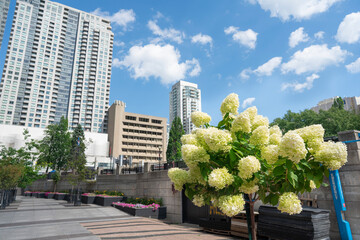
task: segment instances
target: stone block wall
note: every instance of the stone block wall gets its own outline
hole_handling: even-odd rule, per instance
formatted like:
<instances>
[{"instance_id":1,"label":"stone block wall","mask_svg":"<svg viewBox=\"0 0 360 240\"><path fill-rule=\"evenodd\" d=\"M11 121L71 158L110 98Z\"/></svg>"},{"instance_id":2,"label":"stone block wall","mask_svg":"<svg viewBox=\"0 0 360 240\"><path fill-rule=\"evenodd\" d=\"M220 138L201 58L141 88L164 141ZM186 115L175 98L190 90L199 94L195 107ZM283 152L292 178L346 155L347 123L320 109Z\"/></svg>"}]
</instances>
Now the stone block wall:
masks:
<instances>
[{"instance_id":1,"label":"stone block wall","mask_svg":"<svg viewBox=\"0 0 360 240\"><path fill-rule=\"evenodd\" d=\"M119 191L124 192L127 197L145 197L162 198L164 206L167 206L167 218L166 220L172 223L182 223L182 200L181 192L173 192L171 182L167 175L167 171L157 171L155 172L151 172L135 174L111 175L99 175L96 182L92 183L85 183L81 184L82 191L92 191L97 190L101 191L106 190ZM52 180L38 180L28 188L31 190L53 191L53 184ZM64 179L57 184L57 191L67 190L71 189L71 185Z\"/></svg>"},{"instance_id":2,"label":"stone block wall","mask_svg":"<svg viewBox=\"0 0 360 240\"><path fill-rule=\"evenodd\" d=\"M348 161L339 171L346 207L345 215L345 219L350 223L353 239L360 239L360 142L356 142L352 143L347 143L348 157ZM318 204L319 208L327 209L331 210L330 216L331 224L331 228L330 235L331 239L340 239L340 237L332 195L330 186L328 187L322 187L313 191L311 194L313 198L317 194ZM360 131L351 131L339 132L339 141L359 140L359 135ZM328 180L324 182L329 183Z\"/></svg>"}]
</instances>

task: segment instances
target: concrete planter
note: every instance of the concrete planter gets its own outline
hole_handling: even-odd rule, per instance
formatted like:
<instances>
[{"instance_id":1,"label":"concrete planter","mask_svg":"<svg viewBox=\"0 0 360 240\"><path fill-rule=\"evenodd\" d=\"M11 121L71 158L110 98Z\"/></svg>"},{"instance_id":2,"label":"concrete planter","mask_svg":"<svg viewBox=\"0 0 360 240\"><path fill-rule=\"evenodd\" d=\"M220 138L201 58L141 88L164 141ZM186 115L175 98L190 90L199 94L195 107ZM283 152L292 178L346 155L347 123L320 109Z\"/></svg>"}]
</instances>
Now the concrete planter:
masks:
<instances>
[{"instance_id":1,"label":"concrete planter","mask_svg":"<svg viewBox=\"0 0 360 240\"><path fill-rule=\"evenodd\" d=\"M57 193L54 195L54 199L59 200L64 200L66 195L65 193Z\"/></svg>"},{"instance_id":2,"label":"concrete planter","mask_svg":"<svg viewBox=\"0 0 360 240\"><path fill-rule=\"evenodd\" d=\"M92 196L82 195L81 198L81 202L85 204L94 204L96 196Z\"/></svg>"},{"instance_id":3,"label":"concrete planter","mask_svg":"<svg viewBox=\"0 0 360 240\"><path fill-rule=\"evenodd\" d=\"M116 205L112 205L116 208L131 215L135 216L151 218L160 219L165 219L166 217L166 207L160 207L156 210L154 212L153 208L136 208L124 207Z\"/></svg>"},{"instance_id":4,"label":"concrete planter","mask_svg":"<svg viewBox=\"0 0 360 240\"><path fill-rule=\"evenodd\" d=\"M123 197L117 196L96 196L95 199L94 203L98 205L105 206L111 206L113 202L118 202L122 201Z\"/></svg>"}]
</instances>

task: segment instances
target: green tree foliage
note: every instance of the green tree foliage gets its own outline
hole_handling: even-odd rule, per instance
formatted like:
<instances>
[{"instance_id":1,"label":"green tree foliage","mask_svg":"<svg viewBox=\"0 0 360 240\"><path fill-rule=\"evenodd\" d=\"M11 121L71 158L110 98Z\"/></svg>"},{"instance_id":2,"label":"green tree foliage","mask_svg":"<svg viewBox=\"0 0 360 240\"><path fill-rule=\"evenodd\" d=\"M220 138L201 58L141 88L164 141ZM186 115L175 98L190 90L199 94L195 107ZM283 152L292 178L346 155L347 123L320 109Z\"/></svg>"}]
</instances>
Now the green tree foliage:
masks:
<instances>
[{"instance_id":1,"label":"green tree foliage","mask_svg":"<svg viewBox=\"0 0 360 240\"><path fill-rule=\"evenodd\" d=\"M353 112L345 110L343 101L340 97L334 101L333 106L327 111L321 110L317 113L311 110L307 109L298 113L295 113L289 110L284 116L283 118L276 118L271 125L278 125L284 133L295 129L307 126L314 124L322 124L325 130L325 137L336 136L338 132L342 131L351 130L360 130L360 115Z\"/></svg>"},{"instance_id":2,"label":"green tree foliage","mask_svg":"<svg viewBox=\"0 0 360 240\"><path fill-rule=\"evenodd\" d=\"M71 146L68 163L67 169L72 171L72 173L68 177L69 182L73 185L77 185L82 181L85 179L86 171L86 166L85 168L86 162L85 149L86 149L84 132L82 127L79 123L77 127L76 127L72 133L71 142Z\"/></svg>"},{"instance_id":3,"label":"green tree foliage","mask_svg":"<svg viewBox=\"0 0 360 240\"><path fill-rule=\"evenodd\" d=\"M169 137L166 155L167 159L167 162L175 162L180 161L182 157L181 154L181 138L184 133L183 126L179 117L177 117L173 120L169 135Z\"/></svg>"},{"instance_id":4,"label":"green tree foliage","mask_svg":"<svg viewBox=\"0 0 360 240\"><path fill-rule=\"evenodd\" d=\"M39 178L37 169L34 165L34 163L38 154L36 150L37 146L36 142L32 139L30 139L29 131L26 128L23 133L25 142L25 146L17 149L10 147L2 147L0 154L0 165L2 173L0 173L1 177L1 182L10 182L13 184L5 184L6 186L10 186L14 187L18 186L24 188L29 185L34 181Z\"/></svg>"},{"instance_id":5,"label":"green tree foliage","mask_svg":"<svg viewBox=\"0 0 360 240\"><path fill-rule=\"evenodd\" d=\"M45 131L45 136L40 142L39 146L39 150L40 154L39 155L38 164L43 167L49 168L58 171L65 170L68 164L71 146L71 137L68 131L68 121L63 116L59 123L55 124L49 125Z\"/></svg>"}]
</instances>

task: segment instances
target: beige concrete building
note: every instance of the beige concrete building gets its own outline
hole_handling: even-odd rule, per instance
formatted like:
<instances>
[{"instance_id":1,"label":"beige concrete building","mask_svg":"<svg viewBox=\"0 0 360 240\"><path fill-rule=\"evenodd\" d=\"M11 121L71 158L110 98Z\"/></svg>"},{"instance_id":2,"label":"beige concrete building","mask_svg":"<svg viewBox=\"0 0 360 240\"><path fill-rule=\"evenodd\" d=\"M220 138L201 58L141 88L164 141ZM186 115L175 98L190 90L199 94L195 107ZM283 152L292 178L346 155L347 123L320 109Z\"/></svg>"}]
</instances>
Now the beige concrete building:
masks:
<instances>
[{"instance_id":1,"label":"beige concrete building","mask_svg":"<svg viewBox=\"0 0 360 240\"><path fill-rule=\"evenodd\" d=\"M109 108L108 115L108 135L110 146L110 155L115 158L120 158L121 154L127 158L132 157L132 163L138 163L146 162L153 163L158 163L160 158L162 163L166 163L166 153L167 119L165 118L125 112L125 103L121 101L117 101Z\"/></svg>"}]
</instances>

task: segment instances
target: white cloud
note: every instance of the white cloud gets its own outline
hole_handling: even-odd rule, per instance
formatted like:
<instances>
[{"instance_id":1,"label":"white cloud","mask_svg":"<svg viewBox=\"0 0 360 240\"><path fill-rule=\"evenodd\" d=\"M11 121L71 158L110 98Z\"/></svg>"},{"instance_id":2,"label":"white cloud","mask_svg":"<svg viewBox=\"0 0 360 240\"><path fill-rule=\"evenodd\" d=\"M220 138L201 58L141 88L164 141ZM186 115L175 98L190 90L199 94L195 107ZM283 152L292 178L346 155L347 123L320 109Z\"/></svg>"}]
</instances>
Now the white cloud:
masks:
<instances>
[{"instance_id":1,"label":"white cloud","mask_svg":"<svg viewBox=\"0 0 360 240\"><path fill-rule=\"evenodd\" d=\"M296 74L300 74L310 72L318 72L323 70L327 67L333 65L337 65L345 60L345 57L349 54L346 50L342 50L339 45L331 48L328 48L326 44L321 45L312 45L302 50L300 50L294 53L289 62L283 63L281 67L282 73L295 72Z\"/></svg>"},{"instance_id":2,"label":"white cloud","mask_svg":"<svg viewBox=\"0 0 360 240\"><path fill-rule=\"evenodd\" d=\"M209 44L211 47L212 45L213 40L211 36L207 35L202 35L204 34L200 33L196 35L191 38L191 42L194 43L199 43L203 45Z\"/></svg>"},{"instance_id":3,"label":"white cloud","mask_svg":"<svg viewBox=\"0 0 360 240\"><path fill-rule=\"evenodd\" d=\"M121 47L125 46L125 43L121 41L114 41L114 46Z\"/></svg>"},{"instance_id":4,"label":"white cloud","mask_svg":"<svg viewBox=\"0 0 360 240\"><path fill-rule=\"evenodd\" d=\"M316 33L315 32L314 37L317 39L323 39L325 32L324 31L320 31Z\"/></svg>"},{"instance_id":5,"label":"white cloud","mask_svg":"<svg viewBox=\"0 0 360 240\"><path fill-rule=\"evenodd\" d=\"M125 31L127 29L128 25L136 20L134 11L132 9L126 10L127 9L122 9L112 15L110 15L110 13L105 11L101 11L101 10L99 7L92 12L91 13L98 16L105 18L109 20L116 25L122 26Z\"/></svg>"},{"instance_id":6,"label":"white cloud","mask_svg":"<svg viewBox=\"0 0 360 240\"><path fill-rule=\"evenodd\" d=\"M112 66L115 67L121 68L120 67L122 66L122 62L117 58L114 58L112 62Z\"/></svg>"},{"instance_id":7,"label":"white cloud","mask_svg":"<svg viewBox=\"0 0 360 240\"><path fill-rule=\"evenodd\" d=\"M251 49L255 49L257 38L258 33L255 32L251 29L249 29L245 31L239 31L237 27L231 26L224 30L225 34L230 35L228 34L233 34L232 36L233 40L244 46L245 46Z\"/></svg>"},{"instance_id":8,"label":"white cloud","mask_svg":"<svg viewBox=\"0 0 360 240\"><path fill-rule=\"evenodd\" d=\"M299 44L301 42L307 42L309 39L308 34L303 31L304 29L305 28L301 27L299 28L290 34L289 41L289 45L292 49L293 48Z\"/></svg>"},{"instance_id":9,"label":"white cloud","mask_svg":"<svg viewBox=\"0 0 360 240\"><path fill-rule=\"evenodd\" d=\"M130 48L127 56L119 63L118 62L114 63L116 59L114 59L113 66L120 67L126 67L131 73L131 77L135 79L142 78L148 80L150 77L159 78L164 85L171 84L188 76L195 76L199 75L201 68L197 59L193 58L184 62L180 62L180 55L179 51L169 44L165 45L148 44L144 46L134 46Z\"/></svg>"},{"instance_id":10,"label":"white cloud","mask_svg":"<svg viewBox=\"0 0 360 240\"><path fill-rule=\"evenodd\" d=\"M241 74L240 72L240 77L245 80L245 79L249 79L250 77L250 75L253 71L249 68L242 70Z\"/></svg>"},{"instance_id":11,"label":"white cloud","mask_svg":"<svg viewBox=\"0 0 360 240\"><path fill-rule=\"evenodd\" d=\"M242 104L242 108L246 108L248 106L252 105L252 104L255 100L255 98L253 97L249 98L248 98L244 100Z\"/></svg>"},{"instance_id":12,"label":"white cloud","mask_svg":"<svg viewBox=\"0 0 360 240\"><path fill-rule=\"evenodd\" d=\"M180 44L181 43L183 42L183 38L185 38L185 34L182 32L173 28L170 28L162 29L157 25L157 21L155 20L150 20L148 23L148 28L151 30L154 35L158 35L160 38L160 40L167 39L174 41Z\"/></svg>"},{"instance_id":13,"label":"white cloud","mask_svg":"<svg viewBox=\"0 0 360 240\"><path fill-rule=\"evenodd\" d=\"M245 80L250 78L250 74L254 74L258 76L271 76L274 70L278 67L279 67L282 61L282 57L273 57L273 58L269 60L265 63L263 65L259 66L254 70L250 69L252 68L247 68L243 70L242 71L239 75L240 78Z\"/></svg>"},{"instance_id":14,"label":"white cloud","mask_svg":"<svg viewBox=\"0 0 360 240\"><path fill-rule=\"evenodd\" d=\"M268 76L272 75L273 71L281 64L282 58L283 57L274 57L267 62L260 66L256 69L253 71L256 75L261 76Z\"/></svg>"},{"instance_id":15,"label":"white cloud","mask_svg":"<svg viewBox=\"0 0 360 240\"><path fill-rule=\"evenodd\" d=\"M342 0L247 0L251 3L254 4L258 3L264 11L270 11L270 17L277 17L284 21L290 20L292 18L299 21L299 20L308 19L314 15L320 13L325 12L335 3Z\"/></svg>"},{"instance_id":16,"label":"white cloud","mask_svg":"<svg viewBox=\"0 0 360 240\"><path fill-rule=\"evenodd\" d=\"M314 80L319 78L319 75L315 74L310 75L312 76L307 77L305 82L301 83L296 82L292 83L284 83L281 88L282 91L284 91L289 88L290 89L297 92L303 92L305 89L310 90L313 86L313 84Z\"/></svg>"},{"instance_id":17,"label":"white cloud","mask_svg":"<svg viewBox=\"0 0 360 240\"><path fill-rule=\"evenodd\" d=\"M360 71L360 56L357 60L345 66L347 68L348 72L353 73L359 73Z\"/></svg>"},{"instance_id":18,"label":"white cloud","mask_svg":"<svg viewBox=\"0 0 360 240\"><path fill-rule=\"evenodd\" d=\"M360 12L355 12L345 16L345 17L338 27L337 34L335 37L339 42L346 43L355 43L360 41Z\"/></svg>"}]
</instances>

